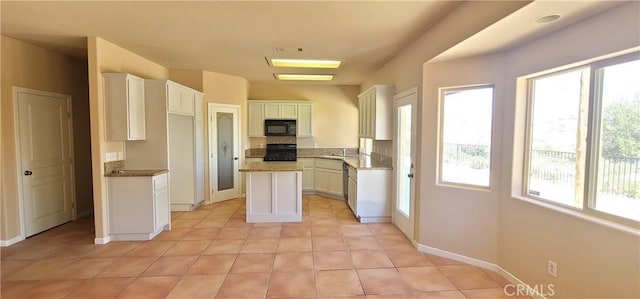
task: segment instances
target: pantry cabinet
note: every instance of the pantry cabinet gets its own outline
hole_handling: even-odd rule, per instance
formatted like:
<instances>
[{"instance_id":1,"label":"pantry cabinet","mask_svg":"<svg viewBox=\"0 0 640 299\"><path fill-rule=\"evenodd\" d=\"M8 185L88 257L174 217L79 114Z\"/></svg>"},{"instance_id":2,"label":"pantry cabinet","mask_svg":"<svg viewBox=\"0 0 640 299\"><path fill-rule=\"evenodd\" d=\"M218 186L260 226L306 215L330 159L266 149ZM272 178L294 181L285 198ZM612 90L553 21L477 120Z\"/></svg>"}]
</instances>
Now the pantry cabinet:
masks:
<instances>
[{"instance_id":1,"label":"pantry cabinet","mask_svg":"<svg viewBox=\"0 0 640 299\"><path fill-rule=\"evenodd\" d=\"M168 112L173 113L185 115L194 116L195 112L195 97L196 93L191 89L178 84L174 82L168 81L167 87L168 99L167 108Z\"/></svg>"},{"instance_id":2,"label":"pantry cabinet","mask_svg":"<svg viewBox=\"0 0 640 299\"><path fill-rule=\"evenodd\" d=\"M103 85L105 102L106 120L106 138L109 140L144 140L146 136L145 113L145 94L144 79L125 73L103 73Z\"/></svg>"},{"instance_id":3,"label":"pantry cabinet","mask_svg":"<svg viewBox=\"0 0 640 299\"><path fill-rule=\"evenodd\" d=\"M297 137L312 137L313 133L313 104L308 102L290 101L285 102L273 101L249 101L247 110L248 118L248 137L265 137L264 132L264 119L295 119L297 127Z\"/></svg>"},{"instance_id":4,"label":"pantry cabinet","mask_svg":"<svg viewBox=\"0 0 640 299\"><path fill-rule=\"evenodd\" d=\"M364 138L370 138L376 140L392 140L393 136L392 127L392 109L394 90L393 86L387 85L375 85L358 95L359 103L359 137Z\"/></svg>"}]
</instances>

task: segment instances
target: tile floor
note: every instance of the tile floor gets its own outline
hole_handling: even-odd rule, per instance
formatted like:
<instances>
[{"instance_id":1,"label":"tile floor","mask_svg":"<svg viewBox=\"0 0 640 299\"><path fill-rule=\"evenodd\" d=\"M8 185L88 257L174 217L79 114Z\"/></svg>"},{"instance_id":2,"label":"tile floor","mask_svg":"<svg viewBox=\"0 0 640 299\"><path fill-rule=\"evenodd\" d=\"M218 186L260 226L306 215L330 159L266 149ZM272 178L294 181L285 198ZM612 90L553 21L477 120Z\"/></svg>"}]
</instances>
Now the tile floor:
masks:
<instances>
[{"instance_id":1,"label":"tile floor","mask_svg":"<svg viewBox=\"0 0 640 299\"><path fill-rule=\"evenodd\" d=\"M303 223L246 224L244 198L201 207L194 212L172 212L172 231L164 232L151 241L139 242L114 242L104 245L94 245L93 219L83 219L58 227L1 250L1 298L280 298L475 298L514 298L503 295L502 286L508 282L496 273L450 260L418 252L393 224L359 224L344 202L316 196L305 196L303 202Z\"/></svg>"}]
</instances>

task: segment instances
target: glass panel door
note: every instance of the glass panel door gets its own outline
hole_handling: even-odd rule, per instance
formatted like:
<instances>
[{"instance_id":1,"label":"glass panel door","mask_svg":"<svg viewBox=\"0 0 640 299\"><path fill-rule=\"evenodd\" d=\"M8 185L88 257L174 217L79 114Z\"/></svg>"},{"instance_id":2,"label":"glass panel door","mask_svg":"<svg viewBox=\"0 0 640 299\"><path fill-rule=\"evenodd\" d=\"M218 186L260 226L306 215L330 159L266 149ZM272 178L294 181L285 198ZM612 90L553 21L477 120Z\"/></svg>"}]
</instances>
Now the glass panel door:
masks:
<instances>
[{"instance_id":1,"label":"glass panel door","mask_svg":"<svg viewBox=\"0 0 640 299\"><path fill-rule=\"evenodd\" d=\"M208 103L209 127L209 167L210 201L215 202L236 198L239 196L240 192L239 157L240 152L239 135L239 121L240 107L236 105L229 105Z\"/></svg>"},{"instance_id":2,"label":"glass panel door","mask_svg":"<svg viewBox=\"0 0 640 299\"><path fill-rule=\"evenodd\" d=\"M217 148L218 174L217 178L218 186L217 190L222 191L232 189L234 186L234 158L233 114L225 112L216 112L217 132Z\"/></svg>"},{"instance_id":3,"label":"glass panel door","mask_svg":"<svg viewBox=\"0 0 640 299\"><path fill-rule=\"evenodd\" d=\"M395 126L394 151L396 164L394 168L395 174L395 192L392 218L393 222L409 239L413 239L414 230L415 188L414 170L415 156L417 89L413 89L395 96Z\"/></svg>"}]
</instances>

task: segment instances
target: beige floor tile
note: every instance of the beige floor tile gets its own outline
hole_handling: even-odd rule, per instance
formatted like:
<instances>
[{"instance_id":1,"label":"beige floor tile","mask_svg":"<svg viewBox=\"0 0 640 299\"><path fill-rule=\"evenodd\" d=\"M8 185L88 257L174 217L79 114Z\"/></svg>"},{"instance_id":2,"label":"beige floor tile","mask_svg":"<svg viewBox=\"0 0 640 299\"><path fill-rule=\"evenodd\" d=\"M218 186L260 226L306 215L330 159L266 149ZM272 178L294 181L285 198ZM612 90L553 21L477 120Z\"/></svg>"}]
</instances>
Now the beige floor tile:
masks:
<instances>
[{"instance_id":1,"label":"beige floor tile","mask_svg":"<svg viewBox=\"0 0 640 299\"><path fill-rule=\"evenodd\" d=\"M171 224L172 229L173 228L193 228L200 223L202 219L182 219L178 218L180 219L173 220ZM185 215L181 216L182 217Z\"/></svg>"},{"instance_id":2,"label":"beige floor tile","mask_svg":"<svg viewBox=\"0 0 640 299\"><path fill-rule=\"evenodd\" d=\"M426 255L433 264L438 266L449 265L461 265L465 263L463 263L453 260L442 257L436 256L437 255L426 254Z\"/></svg>"},{"instance_id":3,"label":"beige floor tile","mask_svg":"<svg viewBox=\"0 0 640 299\"><path fill-rule=\"evenodd\" d=\"M249 232L247 239L276 239L280 237L281 226L271 227L265 227L257 226L259 227L254 226Z\"/></svg>"},{"instance_id":4,"label":"beige floor tile","mask_svg":"<svg viewBox=\"0 0 640 299\"><path fill-rule=\"evenodd\" d=\"M116 298L127 299L129 298L134 299L144 298L146 299L165 298L178 282L181 278L177 276L159 276L157 277L138 277L125 288Z\"/></svg>"},{"instance_id":5,"label":"beige floor tile","mask_svg":"<svg viewBox=\"0 0 640 299\"><path fill-rule=\"evenodd\" d=\"M311 252L280 252L282 253L277 253L275 259L273 267L273 272L296 272L314 270L313 257Z\"/></svg>"},{"instance_id":6,"label":"beige floor tile","mask_svg":"<svg viewBox=\"0 0 640 299\"><path fill-rule=\"evenodd\" d=\"M184 276L171 291L166 298L187 299L200 299L214 298L217 294L226 276L225 274L219 274L217 275L206 275Z\"/></svg>"},{"instance_id":7,"label":"beige floor tile","mask_svg":"<svg viewBox=\"0 0 640 299\"><path fill-rule=\"evenodd\" d=\"M346 251L347 249L343 238L337 237L312 237L312 245L313 251L339 251L337 250Z\"/></svg>"},{"instance_id":8,"label":"beige floor tile","mask_svg":"<svg viewBox=\"0 0 640 299\"><path fill-rule=\"evenodd\" d=\"M202 275L221 274L225 274L229 272L233 264L237 257L237 255L233 254L221 254L219 255L206 255L200 256L194 264L190 268L187 273L187 275Z\"/></svg>"},{"instance_id":9,"label":"beige floor tile","mask_svg":"<svg viewBox=\"0 0 640 299\"><path fill-rule=\"evenodd\" d=\"M157 257L124 257L119 259L112 264L96 275L96 277L134 277L138 276L148 269L152 264L156 261Z\"/></svg>"},{"instance_id":10,"label":"beige floor tile","mask_svg":"<svg viewBox=\"0 0 640 299\"><path fill-rule=\"evenodd\" d=\"M164 231L154 238L154 240L180 240L192 229L188 228L179 228L171 227L173 228L169 231Z\"/></svg>"},{"instance_id":11,"label":"beige floor tile","mask_svg":"<svg viewBox=\"0 0 640 299\"><path fill-rule=\"evenodd\" d=\"M485 269L481 269L481 270L495 281L501 286L503 287L506 285L512 283L499 274L495 272Z\"/></svg>"},{"instance_id":12,"label":"beige floor tile","mask_svg":"<svg viewBox=\"0 0 640 299\"><path fill-rule=\"evenodd\" d=\"M92 251L98 249L100 245L89 244L82 245L64 246L59 248L46 257L48 258L83 258Z\"/></svg>"},{"instance_id":13,"label":"beige floor tile","mask_svg":"<svg viewBox=\"0 0 640 299\"><path fill-rule=\"evenodd\" d=\"M203 255L218 254L235 254L239 253L245 242L245 239L240 240L224 239L222 240L213 240L209 245L202 253Z\"/></svg>"},{"instance_id":14,"label":"beige floor tile","mask_svg":"<svg viewBox=\"0 0 640 299\"><path fill-rule=\"evenodd\" d=\"M351 255L356 268L360 269L367 268L389 268L394 266L385 251L375 250L360 250L356 251L351 251Z\"/></svg>"},{"instance_id":15,"label":"beige floor tile","mask_svg":"<svg viewBox=\"0 0 640 299\"><path fill-rule=\"evenodd\" d=\"M217 235L220 230L220 228L194 228L191 230L186 234L185 235L182 240L212 240Z\"/></svg>"},{"instance_id":16,"label":"beige floor tile","mask_svg":"<svg viewBox=\"0 0 640 299\"><path fill-rule=\"evenodd\" d=\"M126 255L137 247L141 245L141 242L112 242L105 245L100 245L100 247L88 253L85 257L101 258L114 257L122 257Z\"/></svg>"},{"instance_id":17,"label":"beige floor tile","mask_svg":"<svg viewBox=\"0 0 640 299\"><path fill-rule=\"evenodd\" d=\"M513 299L517 297L506 295L504 290L501 286L500 288L475 289L465 290L460 290L464 295L466 299Z\"/></svg>"},{"instance_id":18,"label":"beige floor tile","mask_svg":"<svg viewBox=\"0 0 640 299\"><path fill-rule=\"evenodd\" d=\"M184 275L191 266L197 260L198 256L164 256L157 259L146 271L142 273L142 276L173 276Z\"/></svg>"},{"instance_id":19,"label":"beige floor tile","mask_svg":"<svg viewBox=\"0 0 640 299\"><path fill-rule=\"evenodd\" d=\"M456 287L435 267L410 267L408 268L397 268L403 280L416 291L428 292L450 290L456 290Z\"/></svg>"},{"instance_id":20,"label":"beige floor tile","mask_svg":"<svg viewBox=\"0 0 640 299\"><path fill-rule=\"evenodd\" d=\"M194 255L198 255L205 251L209 245L211 241L209 240L191 240L184 240L179 241L172 247L164 253L164 256L177 256Z\"/></svg>"},{"instance_id":21,"label":"beige floor tile","mask_svg":"<svg viewBox=\"0 0 640 299\"><path fill-rule=\"evenodd\" d=\"M278 239L247 239L245 243L240 252L241 253L272 253L276 252L277 247L278 243Z\"/></svg>"},{"instance_id":22,"label":"beige floor tile","mask_svg":"<svg viewBox=\"0 0 640 299\"><path fill-rule=\"evenodd\" d=\"M91 278L95 276L102 271L113 264L119 258L83 258L74 263L67 266L58 271L50 278L55 279L86 279Z\"/></svg>"},{"instance_id":23,"label":"beige floor tile","mask_svg":"<svg viewBox=\"0 0 640 299\"><path fill-rule=\"evenodd\" d=\"M65 267L77 261L77 259L43 259L41 260L37 260L31 263L24 268L19 270L15 271L6 277L3 277L2 280L14 281L31 280L40 280L47 279L55 275L57 271L59 271Z\"/></svg>"},{"instance_id":24,"label":"beige floor tile","mask_svg":"<svg viewBox=\"0 0 640 299\"><path fill-rule=\"evenodd\" d=\"M213 218L209 218L201 219L203 220L194 227L195 228L223 228L228 220L228 218L221 218L217 215Z\"/></svg>"},{"instance_id":25,"label":"beige floor tile","mask_svg":"<svg viewBox=\"0 0 640 299\"><path fill-rule=\"evenodd\" d=\"M344 239L349 250L384 250L378 243L376 238L372 236L361 236L359 237L345 237Z\"/></svg>"},{"instance_id":26,"label":"beige floor tile","mask_svg":"<svg viewBox=\"0 0 640 299\"><path fill-rule=\"evenodd\" d=\"M328 270L349 269L353 269L354 265L353 260L349 252L345 251L319 251L317 252L313 252L313 261L315 270Z\"/></svg>"},{"instance_id":27,"label":"beige floor tile","mask_svg":"<svg viewBox=\"0 0 640 299\"><path fill-rule=\"evenodd\" d=\"M413 290L402 280L398 271L394 268L389 268L385 269L362 269L356 270L366 295L374 295L378 294L385 295L406 295L413 294Z\"/></svg>"},{"instance_id":28,"label":"beige floor tile","mask_svg":"<svg viewBox=\"0 0 640 299\"><path fill-rule=\"evenodd\" d=\"M0 289L0 298L12 298L20 294L37 285L38 285L39 281L2 281ZM4 260L3 263L4 265Z\"/></svg>"},{"instance_id":29,"label":"beige floor tile","mask_svg":"<svg viewBox=\"0 0 640 299\"><path fill-rule=\"evenodd\" d=\"M304 272L281 272L273 273L271 277L267 294L267 298L315 298L316 293L314 271L306 271Z\"/></svg>"},{"instance_id":30,"label":"beige floor tile","mask_svg":"<svg viewBox=\"0 0 640 299\"><path fill-rule=\"evenodd\" d=\"M466 298L460 291L456 290L452 290L451 291L447 291L425 292L419 292L414 295L416 295L416 299L466 299ZM486 298L489 299L491 298Z\"/></svg>"},{"instance_id":31,"label":"beige floor tile","mask_svg":"<svg viewBox=\"0 0 640 299\"><path fill-rule=\"evenodd\" d=\"M233 274L228 274L216 298L221 299L230 298L228 299L249 298L265 298L270 279L271 273L231 273Z\"/></svg>"},{"instance_id":32,"label":"beige floor tile","mask_svg":"<svg viewBox=\"0 0 640 299\"><path fill-rule=\"evenodd\" d=\"M251 228L249 227L224 227L218 234L215 238L216 239L246 239Z\"/></svg>"},{"instance_id":33,"label":"beige floor tile","mask_svg":"<svg viewBox=\"0 0 640 299\"><path fill-rule=\"evenodd\" d=\"M193 211L186 213L185 213L179 217L175 218L176 219L201 219L206 217L211 212L208 210L202 210L198 209L198 210Z\"/></svg>"},{"instance_id":34,"label":"beige floor tile","mask_svg":"<svg viewBox=\"0 0 640 299\"><path fill-rule=\"evenodd\" d=\"M359 224L355 224L357 225L341 225L341 229L342 233L345 237L362 236L368 236L372 235L372 233L369 229L367 225Z\"/></svg>"},{"instance_id":35,"label":"beige floor tile","mask_svg":"<svg viewBox=\"0 0 640 299\"><path fill-rule=\"evenodd\" d=\"M129 256L144 257L155 256L160 256L164 254L167 250L175 245L178 242L174 240L163 241L161 240L154 240L150 241L147 241L141 244L126 254Z\"/></svg>"},{"instance_id":36,"label":"beige floor tile","mask_svg":"<svg viewBox=\"0 0 640 299\"><path fill-rule=\"evenodd\" d=\"M2 279L3 280L4 280L11 274L19 270L21 270L28 266L30 264L34 262L33 260L4 260L4 258L1 262L1 267L0 272Z\"/></svg>"},{"instance_id":37,"label":"beige floor tile","mask_svg":"<svg viewBox=\"0 0 640 299\"><path fill-rule=\"evenodd\" d=\"M16 299L41 299L53 299L62 298L73 291L81 285L85 281L81 280L47 280L41 282L37 285L14 297Z\"/></svg>"},{"instance_id":38,"label":"beige floor tile","mask_svg":"<svg viewBox=\"0 0 640 299\"><path fill-rule=\"evenodd\" d=\"M403 235L376 235L377 240L384 249L415 249L409 240Z\"/></svg>"},{"instance_id":39,"label":"beige floor tile","mask_svg":"<svg viewBox=\"0 0 640 299\"><path fill-rule=\"evenodd\" d=\"M449 265L447 266L437 266L440 270L457 288L462 290L467 289L477 289L498 288L502 287L498 283L480 269L476 267L468 265Z\"/></svg>"},{"instance_id":40,"label":"beige floor tile","mask_svg":"<svg viewBox=\"0 0 640 299\"><path fill-rule=\"evenodd\" d=\"M316 281L317 295L326 297L337 296L359 296L364 294L359 278L355 270L330 270L326 271L316 271Z\"/></svg>"},{"instance_id":41,"label":"beige floor tile","mask_svg":"<svg viewBox=\"0 0 640 299\"><path fill-rule=\"evenodd\" d=\"M425 254L421 253L414 249L387 249L386 251L388 256L396 267L417 267L434 266L433 264Z\"/></svg>"},{"instance_id":42,"label":"beige floor tile","mask_svg":"<svg viewBox=\"0 0 640 299\"><path fill-rule=\"evenodd\" d=\"M369 229L376 235L402 235L402 233L394 224L388 223L377 223L373 224L368 224Z\"/></svg>"},{"instance_id":43,"label":"beige floor tile","mask_svg":"<svg viewBox=\"0 0 640 299\"><path fill-rule=\"evenodd\" d=\"M317 237L342 237L342 233L339 225L311 225L311 230L312 236Z\"/></svg>"},{"instance_id":44,"label":"beige floor tile","mask_svg":"<svg viewBox=\"0 0 640 299\"><path fill-rule=\"evenodd\" d=\"M312 251L312 245L311 238L281 238L278 243L277 252L301 252Z\"/></svg>"},{"instance_id":45,"label":"beige floor tile","mask_svg":"<svg viewBox=\"0 0 640 299\"><path fill-rule=\"evenodd\" d=\"M232 273L243 273L266 272L271 272L275 256L275 254L265 253L258 253L256 254L239 254L234 263L230 271Z\"/></svg>"},{"instance_id":46,"label":"beige floor tile","mask_svg":"<svg viewBox=\"0 0 640 299\"><path fill-rule=\"evenodd\" d=\"M279 235L283 238L302 238L311 237L311 232L310 227L306 226L283 226L281 231L281 235Z\"/></svg>"},{"instance_id":47,"label":"beige floor tile","mask_svg":"<svg viewBox=\"0 0 640 299\"><path fill-rule=\"evenodd\" d=\"M83 283L74 291L63 298L68 299L85 299L89 298L94 299L106 299L115 297L127 286L135 279L133 278L101 278L97 279L88 280Z\"/></svg>"}]
</instances>

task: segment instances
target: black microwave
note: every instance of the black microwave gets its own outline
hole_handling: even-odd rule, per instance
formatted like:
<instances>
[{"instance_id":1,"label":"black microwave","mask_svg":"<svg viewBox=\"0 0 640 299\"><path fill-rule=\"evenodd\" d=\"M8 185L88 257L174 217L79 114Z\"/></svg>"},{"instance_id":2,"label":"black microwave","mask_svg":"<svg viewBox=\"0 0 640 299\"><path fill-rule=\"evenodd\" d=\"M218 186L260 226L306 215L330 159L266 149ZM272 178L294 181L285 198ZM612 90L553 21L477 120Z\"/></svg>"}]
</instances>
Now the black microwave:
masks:
<instances>
[{"instance_id":1,"label":"black microwave","mask_svg":"<svg viewBox=\"0 0 640 299\"><path fill-rule=\"evenodd\" d=\"M296 136L296 120L271 119L266 119L264 126L265 136Z\"/></svg>"}]
</instances>

